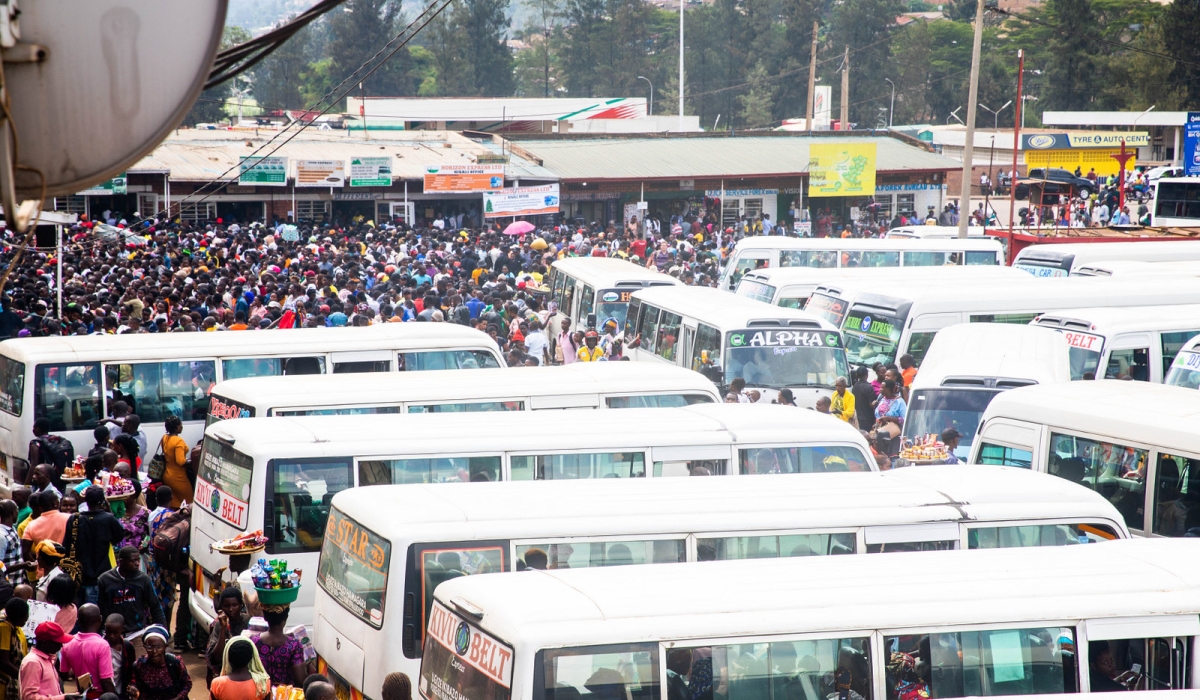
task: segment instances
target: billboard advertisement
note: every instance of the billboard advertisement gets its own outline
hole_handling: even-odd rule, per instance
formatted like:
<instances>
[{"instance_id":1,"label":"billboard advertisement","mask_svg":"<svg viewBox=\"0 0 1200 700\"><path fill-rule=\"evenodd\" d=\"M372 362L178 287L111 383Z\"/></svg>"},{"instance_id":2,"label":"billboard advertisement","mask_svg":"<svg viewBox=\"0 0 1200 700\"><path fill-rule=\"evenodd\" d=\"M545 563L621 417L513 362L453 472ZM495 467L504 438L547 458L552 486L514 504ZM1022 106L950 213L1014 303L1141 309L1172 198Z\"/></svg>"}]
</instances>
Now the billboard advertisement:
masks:
<instances>
[{"instance_id":1,"label":"billboard advertisement","mask_svg":"<svg viewBox=\"0 0 1200 700\"><path fill-rule=\"evenodd\" d=\"M518 187L484 192L484 218L515 217L558 213L560 199L558 183L542 186Z\"/></svg>"},{"instance_id":2,"label":"billboard advertisement","mask_svg":"<svg viewBox=\"0 0 1200 700\"><path fill-rule=\"evenodd\" d=\"M872 142L835 142L815 143L810 147L808 197L869 196L876 194L876 144Z\"/></svg>"},{"instance_id":3,"label":"billboard advertisement","mask_svg":"<svg viewBox=\"0 0 1200 700\"><path fill-rule=\"evenodd\" d=\"M459 193L482 192L502 189L504 182L504 164L452 164L454 165L428 166L424 177L424 192Z\"/></svg>"}]
</instances>

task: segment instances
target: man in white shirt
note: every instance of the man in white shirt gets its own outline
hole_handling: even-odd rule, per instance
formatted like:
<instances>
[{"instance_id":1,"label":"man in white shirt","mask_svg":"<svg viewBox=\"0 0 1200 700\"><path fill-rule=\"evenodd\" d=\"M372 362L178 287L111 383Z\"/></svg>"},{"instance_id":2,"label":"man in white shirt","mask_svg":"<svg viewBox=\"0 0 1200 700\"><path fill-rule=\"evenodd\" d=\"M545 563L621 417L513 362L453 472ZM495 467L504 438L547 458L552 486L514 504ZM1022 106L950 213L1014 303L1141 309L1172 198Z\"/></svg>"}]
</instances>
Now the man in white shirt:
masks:
<instances>
[{"instance_id":1,"label":"man in white shirt","mask_svg":"<svg viewBox=\"0 0 1200 700\"><path fill-rule=\"evenodd\" d=\"M527 354L535 359L539 366L544 365L549 361L549 341L542 329L541 323L535 319L530 319L529 324L529 332L525 337L525 343Z\"/></svg>"}]
</instances>

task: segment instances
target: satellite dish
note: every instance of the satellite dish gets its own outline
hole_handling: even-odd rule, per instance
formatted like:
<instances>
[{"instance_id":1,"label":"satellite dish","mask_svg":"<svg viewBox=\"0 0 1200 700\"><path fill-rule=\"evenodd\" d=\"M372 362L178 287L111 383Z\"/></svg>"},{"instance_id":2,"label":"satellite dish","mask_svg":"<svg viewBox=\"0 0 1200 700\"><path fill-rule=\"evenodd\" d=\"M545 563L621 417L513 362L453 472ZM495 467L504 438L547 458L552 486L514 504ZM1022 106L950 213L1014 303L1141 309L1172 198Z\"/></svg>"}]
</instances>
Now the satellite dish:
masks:
<instances>
[{"instance_id":1,"label":"satellite dish","mask_svg":"<svg viewBox=\"0 0 1200 700\"><path fill-rule=\"evenodd\" d=\"M46 197L70 195L117 175L151 151L183 120L201 91L222 37L228 0L189 0L183 3L148 0L28 0L21 5L15 47L5 47L3 70L20 165L39 170L44 177ZM42 180L36 173L20 169L14 174L18 199L38 199L42 194ZM0 42L7 37L0 29Z\"/></svg>"}]
</instances>

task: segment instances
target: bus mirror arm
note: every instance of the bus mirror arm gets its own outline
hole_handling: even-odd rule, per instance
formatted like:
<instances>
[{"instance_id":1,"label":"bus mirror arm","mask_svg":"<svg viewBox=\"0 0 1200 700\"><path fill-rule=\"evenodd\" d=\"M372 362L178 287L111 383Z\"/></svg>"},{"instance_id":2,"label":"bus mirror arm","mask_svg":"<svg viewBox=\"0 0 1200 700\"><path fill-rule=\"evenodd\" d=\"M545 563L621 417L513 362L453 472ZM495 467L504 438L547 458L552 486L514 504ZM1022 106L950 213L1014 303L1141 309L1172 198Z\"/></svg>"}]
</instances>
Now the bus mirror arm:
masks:
<instances>
[{"instance_id":1,"label":"bus mirror arm","mask_svg":"<svg viewBox=\"0 0 1200 700\"><path fill-rule=\"evenodd\" d=\"M596 330L597 316L595 313L589 313L586 317L586 327L590 330Z\"/></svg>"}]
</instances>

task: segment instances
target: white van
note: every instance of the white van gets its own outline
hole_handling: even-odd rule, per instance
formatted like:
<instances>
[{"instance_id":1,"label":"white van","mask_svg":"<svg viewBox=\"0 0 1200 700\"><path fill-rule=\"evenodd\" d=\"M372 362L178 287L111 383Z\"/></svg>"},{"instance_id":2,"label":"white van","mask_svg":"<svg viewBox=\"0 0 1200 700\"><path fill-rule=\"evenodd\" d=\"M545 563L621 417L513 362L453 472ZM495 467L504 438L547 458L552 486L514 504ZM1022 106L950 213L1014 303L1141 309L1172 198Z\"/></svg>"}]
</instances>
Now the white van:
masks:
<instances>
[{"instance_id":1,"label":"white van","mask_svg":"<svg viewBox=\"0 0 1200 700\"><path fill-rule=\"evenodd\" d=\"M1018 252L1011 266L1025 271L1037 277L1058 277L1067 276L1080 267L1110 260L1127 260L1153 262L1200 260L1200 242L1187 240L1159 241L1138 240L1134 241L1083 243L1059 243L1031 245Z\"/></svg>"},{"instance_id":2,"label":"white van","mask_svg":"<svg viewBox=\"0 0 1200 700\"><path fill-rule=\"evenodd\" d=\"M874 267L820 268L800 267L766 268L745 273L737 287L735 294L782 307L802 309L814 290L820 285L854 281L860 279L877 280L924 280L968 285L978 279L1006 279L1015 281L1025 279L1025 273L1006 266L947 266L882 268Z\"/></svg>"},{"instance_id":3,"label":"white van","mask_svg":"<svg viewBox=\"0 0 1200 700\"><path fill-rule=\"evenodd\" d=\"M1193 338L1200 334L1200 304L1181 304L1169 306L1126 307L1122 308L1098 307L1049 311L1034 319L1032 324L1061 331L1071 347L1071 379L1129 378L1134 380L1162 383L1178 352Z\"/></svg>"},{"instance_id":4,"label":"white van","mask_svg":"<svg viewBox=\"0 0 1200 700\"><path fill-rule=\"evenodd\" d=\"M632 292L649 287L662 286L678 286L683 283L672 276L617 258L577 257L554 261L545 284L558 307L558 312L552 320L553 327L546 332L551 337L559 332L558 324L564 315L572 320L572 330L586 330L589 316L595 313L595 328L602 328L605 321L611 319L616 321L618 330L623 327Z\"/></svg>"},{"instance_id":5,"label":"white van","mask_svg":"<svg viewBox=\"0 0 1200 700\"><path fill-rule=\"evenodd\" d=\"M973 463L1019 466L1053 474L1092 488L1113 503L1134 535L1200 536L1200 415L1200 392L1143 382L1102 380L1029 386L1001 393L987 407L970 457Z\"/></svg>"},{"instance_id":6,"label":"white van","mask_svg":"<svg viewBox=\"0 0 1200 700\"><path fill-rule=\"evenodd\" d=\"M987 405L1002 391L1027 385L1068 381L1070 377L1069 348L1064 336L1051 330L1019 325L982 323L947 326L938 331L911 386L907 412L902 435L909 440L953 428L962 435L954 456L964 461L968 458L975 435Z\"/></svg>"}]
</instances>

